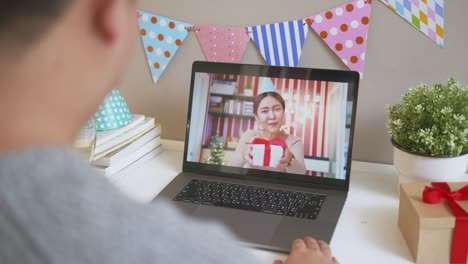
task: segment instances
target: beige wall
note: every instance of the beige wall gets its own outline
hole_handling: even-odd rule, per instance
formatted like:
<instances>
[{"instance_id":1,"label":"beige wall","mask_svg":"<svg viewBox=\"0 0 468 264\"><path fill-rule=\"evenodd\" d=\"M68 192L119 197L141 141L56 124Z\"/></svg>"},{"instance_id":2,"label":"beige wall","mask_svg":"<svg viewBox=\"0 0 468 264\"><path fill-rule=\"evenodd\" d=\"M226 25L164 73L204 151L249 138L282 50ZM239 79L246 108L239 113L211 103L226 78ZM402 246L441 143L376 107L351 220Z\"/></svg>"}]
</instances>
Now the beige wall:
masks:
<instances>
[{"instance_id":1,"label":"beige wall","mask_svg":"<svg viewBox=\"0 0 468 264\"><path fill-rule=\"evenodd\" d=\"M464 0L445 0L445 48L441 49L434 43L378 1L374 0L368 39L365 76L360 85L353 155L353 160L387 163L392 163L392 150L385 124L386 119L385 104L395 104L409 87L421 82L429 83L444 82L451 76L468 85L468 1ZM163 138L183 140L185 135L185 123L187 112L191 65L194 60L206 60L194 34L190 33L187 38L157 84L153 86L142 45L138 40L133 59L120 89L132 112L154 116L163 126ZM300 19L347 2L346 0L290 0L231 0L189 0L141 0L139 8L155 14L194 24L246 26ZM347 69L335 55L313 32L309 31L299 66L320 68ZM242 62L247 63L264 64L262 57L251 42Z\"/></svg>"}]
</instances>

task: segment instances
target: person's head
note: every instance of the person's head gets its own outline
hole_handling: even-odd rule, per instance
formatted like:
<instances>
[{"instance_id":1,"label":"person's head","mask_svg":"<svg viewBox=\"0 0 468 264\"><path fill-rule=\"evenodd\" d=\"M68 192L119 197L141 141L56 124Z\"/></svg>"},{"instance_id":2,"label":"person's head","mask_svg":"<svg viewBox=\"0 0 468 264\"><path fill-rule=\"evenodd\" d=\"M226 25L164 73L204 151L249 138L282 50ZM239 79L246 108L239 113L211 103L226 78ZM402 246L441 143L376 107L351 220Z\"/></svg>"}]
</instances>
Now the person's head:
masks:
<instances>
[{"instance_id":1,"label":"person's head","mask_svg":"<svg viewBox=\"0 0 468 264\"><path fill-rule=\"evenodd\" d=\"M137 27L136 0L3 0L0 4L0 88L0 110L14 111L23 118L28 116L37 118L41 116L44 122L48 121L58 123L63 122L64 127L78 129L96 110L108 93L117 86L125 73L134 42L137 38Z\"/></svg>"},{"instance_id":2,"label":"person's head","mask_svg":"<svg viewBox=\"0 0 468 264\"><path fill-rule=\"evenodd\" d=\"M271 133L279 132L280 129L283 124L285 116L284 114L285 108L285 103L281 95L275 92L265 92L256 96L254 100L254 110L255 116L259 126L259 128L264 129Z\"/></svg>"}]
</instances>

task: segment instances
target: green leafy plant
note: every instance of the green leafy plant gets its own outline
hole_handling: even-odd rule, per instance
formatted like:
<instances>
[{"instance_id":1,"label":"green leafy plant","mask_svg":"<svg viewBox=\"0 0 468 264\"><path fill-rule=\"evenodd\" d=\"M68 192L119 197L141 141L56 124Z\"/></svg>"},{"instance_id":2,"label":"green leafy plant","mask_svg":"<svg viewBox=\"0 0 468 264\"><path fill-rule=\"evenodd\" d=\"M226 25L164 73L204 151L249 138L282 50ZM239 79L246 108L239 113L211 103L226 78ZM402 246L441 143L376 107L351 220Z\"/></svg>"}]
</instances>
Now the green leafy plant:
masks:
<instances>
[{"instance_id":1,"label":"green leafy plant","mask_svg":"<svg viewBox=\"0 0 468 264\"><path fill-rule=\"evenodd\" d=\"M461 84L452 78L449 78L447 85L440 84L436 84L432 87L422 84L410 89L409 92L403 95L400 103L392 106L388 105L386 106L389 116L387 127L394 143L401 148L414 153L420 153L433 156L458 156L468 152L468 87L462 87Z\"/></svg>"},{"instance_id":2,"label":"green leafy plant","mask_svg":"<svg viewBox=\"0 0 468 264\"><path fill-rule=\"evenodd\" d=\"M208 158L207 163L210 164L223 165L224 163L224 142L223 137L222 137L217 133L216 135L212 137L212 142L211 140L210 148L211 156Z\"/></svg>"}]
</instances>

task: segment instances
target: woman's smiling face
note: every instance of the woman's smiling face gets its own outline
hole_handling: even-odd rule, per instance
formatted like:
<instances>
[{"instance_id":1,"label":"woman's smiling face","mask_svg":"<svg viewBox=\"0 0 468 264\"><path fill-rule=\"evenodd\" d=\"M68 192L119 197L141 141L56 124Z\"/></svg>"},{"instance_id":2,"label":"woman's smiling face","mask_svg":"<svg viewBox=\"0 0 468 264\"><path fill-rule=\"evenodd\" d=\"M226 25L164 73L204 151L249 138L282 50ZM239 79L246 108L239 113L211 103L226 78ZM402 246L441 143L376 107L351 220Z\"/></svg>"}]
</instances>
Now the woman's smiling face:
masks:
<instances>
[{"instance_id":1,"label":"woman's smiling face","mask_svg":"<svg viewBox=\"0 0 468 264\"><path fill-rule=\"evenodd\" d=\"M284 120L284 110L281 103L276 99L272 96L266 96L260 103L256 114L258 123L259 124L259 128L264 129L271 133L275 133L279 132Z\"/></svg>"}]
</instances>

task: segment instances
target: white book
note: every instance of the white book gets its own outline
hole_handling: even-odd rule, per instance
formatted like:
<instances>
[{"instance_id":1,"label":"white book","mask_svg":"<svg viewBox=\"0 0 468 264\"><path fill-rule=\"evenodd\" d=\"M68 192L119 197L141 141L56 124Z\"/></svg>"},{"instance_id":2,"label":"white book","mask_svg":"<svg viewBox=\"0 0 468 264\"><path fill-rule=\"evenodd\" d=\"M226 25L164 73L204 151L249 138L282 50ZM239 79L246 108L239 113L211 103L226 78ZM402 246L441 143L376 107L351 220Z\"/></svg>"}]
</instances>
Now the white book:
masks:
<instances>
[{"instance_id":1,"label":"white book","mask_svg":"<svg viewBox=\"0 0 468 264\"><path fill-rule=\"evenodd\" d=\"M118 179L121 175L123 175L128 171L132 169L134 169L142 165L146 162L160 154L163 150L163 146L159 146L136 161L118 172L112 175L108 176L109 181L114 181Z\"/></svg>"},{"instance_id":2,"label":"white book","mask_svg":"<svg viewBox=\"0 0 468 264\"><path fill-rule=\"evenodd\" d=\"M139 136L131 142L119 148L92 162L93 165L104 166L111 166L123 159L128 155L135 151L150 141L156 138L159 139L157 143L159 146L160 142L161 127L158 123L155 127Z\"/></svg>"},{"instance_id":3,"label":"white book","mask_svg":"<svg viewBox=\"0 0 468 264\"><path fill-rule=\"evenodd\" d=\"M133 114L131 123L123 127L115 129L102 131L98 131L96 137L96 146L98 146L104 144L114 138L124 133L137 125L141 123L145 120L145 116L143 115L134 115Z\"/></svg>"},{"instance_id":4,"label":"white book","mask_svg":"<svg viewBox=\"0 0 468 264\"><path fill-rule=\"evenodd\" d=\"M103 144L99 144L96 141L96 146L94 152L94 156L93 160L96 160L117 149L127 144L133 140L137 137L152 129L155 125L154 118L145 118L144 121L138 124L131 129L127 130L111 140L108 141ZM100 139L98 137L97 141Z\"/></svg>"},{"instance_id":5,"label":"white book","mask_svg":"<svg viewBox=\"0 0 468 264\"><path fill-rule=\"evenodd\" d=\"M157 142L161 139L157 138L155 138L149 142L132 153L114 165L108 167L98 166L94 166L94 167L97 171L103 175L108 176L112 175L120 171L136 161L150 152L160 147L160 142L158 145Z\"/></svg>"},{"instance_id":6,"label":"white book","mask_svg":"<svg viewBox=\"0 0 468 264\"><path fill-rule=\"evenodd\" d=\"M220 94L233 95L236 88L236 85L234 84L229 84L215 83L211 86L210 91L211 93Z\"/></svg>"}]
</instances>

